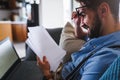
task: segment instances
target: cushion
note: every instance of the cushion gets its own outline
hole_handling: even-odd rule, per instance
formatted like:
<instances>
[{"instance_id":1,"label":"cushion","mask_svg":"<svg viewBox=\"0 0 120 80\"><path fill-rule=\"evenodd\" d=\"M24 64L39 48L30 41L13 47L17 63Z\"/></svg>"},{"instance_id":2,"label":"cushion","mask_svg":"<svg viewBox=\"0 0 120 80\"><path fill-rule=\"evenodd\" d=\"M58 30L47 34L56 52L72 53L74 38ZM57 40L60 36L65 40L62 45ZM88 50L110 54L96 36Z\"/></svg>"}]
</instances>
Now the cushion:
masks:
<instances>
[{"instance_id":1,"label":"cushion","mask_svg":"<svg viewBox=\"0 0 120 80\"><path fill-rule=\"evenodd\" d=\"M70 22L69 23L68 21L63 29L61 34L59 46L63 48L65 50L66 50L67 53L64 59L65 62L68 61L70 59L70 55L74 52L79 51L81 47L82 47L85 42L84 40L76 38L75 35L75 34L74 30L75 32L74 28ZM67 59L68 59L68 60L67 60Z\"/></svg>"},{"instance_id":2,"label":"cushion","mask_svg":"<svg viewBox=\"0 0 120 80\"><path fill-rule=\"evenodd\" d=\"M118 57L110 66L105 72L99 80L120 80L120 57Z\"/></svg>"}]
</instances>

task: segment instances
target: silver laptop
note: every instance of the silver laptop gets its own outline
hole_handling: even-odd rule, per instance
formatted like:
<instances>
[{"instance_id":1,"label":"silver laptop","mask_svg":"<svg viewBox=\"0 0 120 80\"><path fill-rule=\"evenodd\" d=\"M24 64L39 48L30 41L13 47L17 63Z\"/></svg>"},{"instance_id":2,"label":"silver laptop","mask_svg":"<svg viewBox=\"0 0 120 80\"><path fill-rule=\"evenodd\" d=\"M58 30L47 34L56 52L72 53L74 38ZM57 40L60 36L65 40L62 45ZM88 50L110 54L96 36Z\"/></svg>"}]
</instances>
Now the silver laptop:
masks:
<instances>
[{"instance_id":1,"label":"silver laptop","mask_svg":"<svg viewBox=\"0 0 120 80\"><path fill-rule=\"evenodd\" d=\"M0 80L42 80L42 75L43 77L42 73L38 67L37 65L36 67L36 61L21 61L21 60L17 54L13 45L9 39L10 38L6 38L6 39L0 42Z\"/></svg>"}]
</instances>

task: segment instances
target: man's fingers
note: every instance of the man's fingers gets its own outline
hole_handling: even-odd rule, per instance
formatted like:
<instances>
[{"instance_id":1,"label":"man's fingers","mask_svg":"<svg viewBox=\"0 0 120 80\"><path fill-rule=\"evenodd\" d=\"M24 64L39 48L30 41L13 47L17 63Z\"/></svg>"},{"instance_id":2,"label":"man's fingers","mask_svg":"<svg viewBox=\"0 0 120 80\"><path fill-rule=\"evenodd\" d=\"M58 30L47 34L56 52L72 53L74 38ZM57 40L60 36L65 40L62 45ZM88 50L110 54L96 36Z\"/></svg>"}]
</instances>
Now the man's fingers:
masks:
<instances>
[{"instance_id":1,"label":"man's fingers","mask_svg":"<svg viewBox=\"0 0 120 80\"><path fill-rule=\"evenodd\" d=\"M76 12L72 12L72 19L77 18L77 13Z\"/></svg>"},{"instance_id":2,"label":"man's fingers","mask_svg":"<svg viewBox=\"0 0 120 80\"><path fill-rule=\"evenodd\" d=\"M42 62L38 56L37 57L37 65L42 64Z\"/></svg>"},{"instance_id":3,"label":"man's fingers","mask_svg":"<svg viewBox=\"0 0 120 80\"><path fill-rule=\"evenodd\" d=\"M43 56L43 62L48 63L48 61L46 57L47 56Z\"/></svg>"},{"instance_id":4,"label":"man's fingers","mask_svg":"<svg viewBox=\"0 0 120 80\"><path fill-rule=\"evenodd\" d=\"M47 60L46 56L43 56L43 61L41 61L41 60L37 55L37 65L40 66L47 64L49 64L48 60Z\"/></svg>"}]
</instances>

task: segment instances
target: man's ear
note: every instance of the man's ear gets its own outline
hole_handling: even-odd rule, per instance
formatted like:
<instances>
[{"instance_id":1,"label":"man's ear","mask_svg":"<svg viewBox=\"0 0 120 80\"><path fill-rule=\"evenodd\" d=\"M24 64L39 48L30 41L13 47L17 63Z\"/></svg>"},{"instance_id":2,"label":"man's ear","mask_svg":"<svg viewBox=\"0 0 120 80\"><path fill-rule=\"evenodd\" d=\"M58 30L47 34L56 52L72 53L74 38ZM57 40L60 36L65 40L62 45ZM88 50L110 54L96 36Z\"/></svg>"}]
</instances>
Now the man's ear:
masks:
<instances>
[{"instance_id":1,"label":"man's ear","mask_svg":"<svg viewBox=\"0 0 120 80\"><path fill-rule=\"evenodd\" d=\"M109 11L109 9L110 9L108 4L105 2L104 2L100 4L98 8L98 11L99 17L103 18L104 17L108 15Z\"/></svg>"}]
</instances>

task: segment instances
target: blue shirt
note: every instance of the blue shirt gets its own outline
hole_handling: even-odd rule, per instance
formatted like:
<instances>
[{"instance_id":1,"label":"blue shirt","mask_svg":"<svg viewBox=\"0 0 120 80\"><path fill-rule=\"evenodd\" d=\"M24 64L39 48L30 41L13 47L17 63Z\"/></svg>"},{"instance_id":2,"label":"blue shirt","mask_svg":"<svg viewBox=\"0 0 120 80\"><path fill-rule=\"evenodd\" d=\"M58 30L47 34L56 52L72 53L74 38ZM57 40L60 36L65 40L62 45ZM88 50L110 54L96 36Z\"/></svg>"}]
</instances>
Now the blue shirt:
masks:
<instances>
[{"instance_id":1,"label":"blue shirt","mask_svg":"<svg viewBox=\"0 0 120 80\"><path fill-rule=\"evenodd\" d=\"M62 70L62 77L65 78L78 64L82 61L84 57L90 54L94 51L96 53L93 55L87 60L79 71L79 76L76 77L76 80L99 80L99 79L105 71L114 60L119 56L120 56L120 48L110 48L110 46L115 46L120 45L120 31L117 32L112 33L108 35L107 35L97 38L92 39L87 42L81 49L80 51L76 52L71 55L72 61L65 64Z\"/></svg>"},{"instance_id":2,"label":"blue shirt","mask_svg":"<svg viewBox=\"0 0 120 80\"><path fill-rule=\"evenodd\" d=\"M120 57L119 57L115 60L114 61L110 66L105 72L99 80L120 80Z\"/></svg>"}]
</instances>

